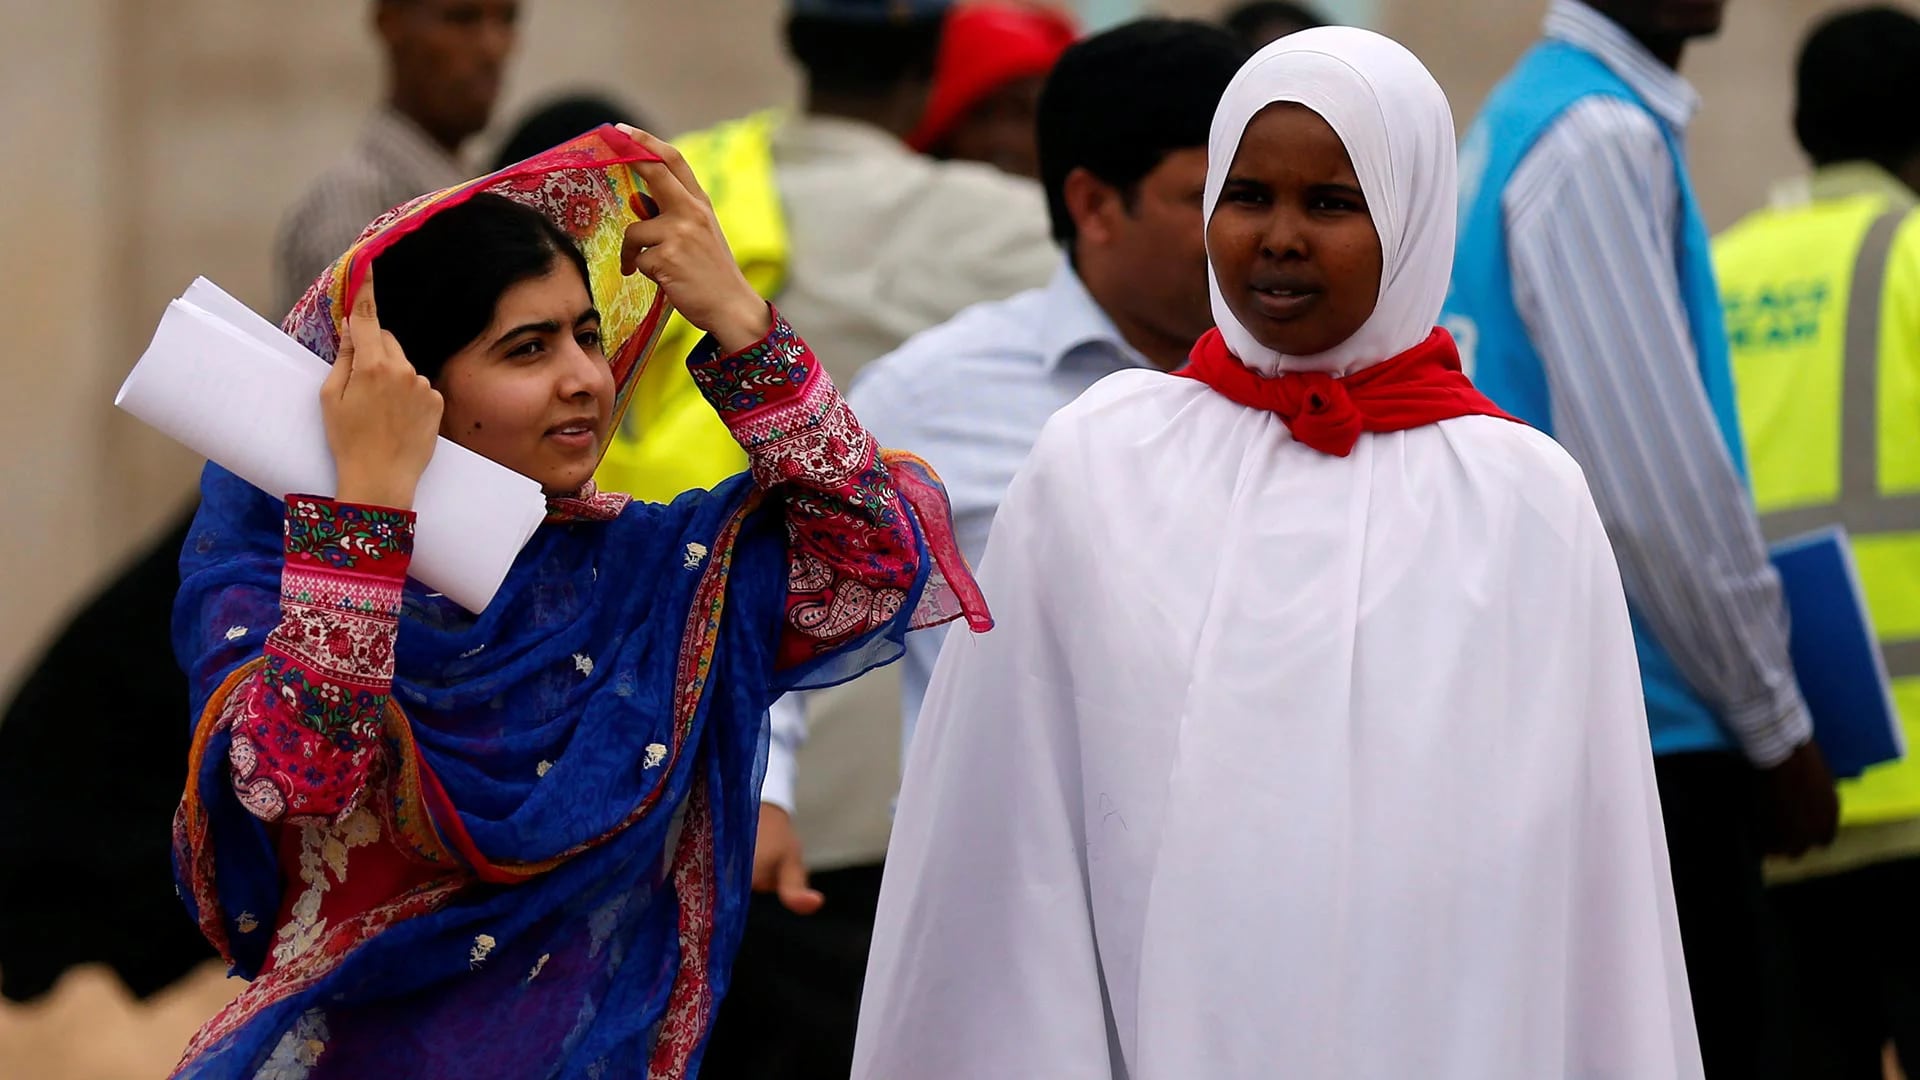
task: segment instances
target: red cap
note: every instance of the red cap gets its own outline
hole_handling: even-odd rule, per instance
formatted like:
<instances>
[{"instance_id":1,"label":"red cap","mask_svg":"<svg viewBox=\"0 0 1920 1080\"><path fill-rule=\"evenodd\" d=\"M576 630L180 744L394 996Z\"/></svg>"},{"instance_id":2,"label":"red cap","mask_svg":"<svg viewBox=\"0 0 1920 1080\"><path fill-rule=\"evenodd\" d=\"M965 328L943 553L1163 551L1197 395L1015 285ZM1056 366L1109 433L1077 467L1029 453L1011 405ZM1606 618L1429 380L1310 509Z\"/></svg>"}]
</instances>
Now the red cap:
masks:
<instances>
[{"instance_id":1,"label":"red cap","mask_svg":"<svg viewBox=\"0 0 1920 1080\"><path fill-rule=\"evenodd\" d=\"M1002 0L956 5L947 17L936 65L934 83L925 115L907 142L922 153L939 144L968 111L997 89L1014 80L1046 74L1077 36L1077 27L1069 16L1056 9Z\"/></svg>"}]
</instances>

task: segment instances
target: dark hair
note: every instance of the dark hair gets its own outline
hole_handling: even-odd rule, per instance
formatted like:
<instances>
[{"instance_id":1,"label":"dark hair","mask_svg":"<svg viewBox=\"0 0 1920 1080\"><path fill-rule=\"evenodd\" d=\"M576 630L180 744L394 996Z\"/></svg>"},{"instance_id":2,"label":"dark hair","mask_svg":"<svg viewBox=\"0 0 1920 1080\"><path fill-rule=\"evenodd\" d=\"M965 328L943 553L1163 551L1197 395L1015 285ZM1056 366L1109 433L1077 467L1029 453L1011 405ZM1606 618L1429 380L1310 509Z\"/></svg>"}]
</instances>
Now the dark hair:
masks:
<instances>
[{"instance_id":1,"label":"dark hair","mask_svg":"<svg viewBox=\"0 0 1920 1080\"><path fill-rule=\"evenodd\" d=\"M808 14L793 14L787 22L787 42L792 55L805 71L810 89L815 92L856 96L882 95L906 81L931 81L944 23L941 15L916 15L895 19L847 19Z\"/></svg>"},{"instance_id":2,"label":"dark hair","mask_svg":"<svg viewBox=\"0 0 1920 1080\"><path fill-rule=\"evenodd\" d=\"M600 96L592 94L573 94L549 100L524 117L496 153L492 169L499 170L559 145L605 124L625 122L643 128L648 127L636 113Z\"/></svg>"},{"instance_id":3,"label":"dark hair","mask_svg":"<svg viewBox=\"0 0 1920 1080\"><path fill-rule=\"evenodd\" d=\"M1229 10L1220 20L1224 26L1252 47L1258 49L1276 38L1268 31L1276 24L1287 24L1297 30L1326 26L1326 20L1315 11L1305 5L1278 0L1252 0Z\"/></svg>"},{"instance_id":4,"label":"dark hair","mask_svg":"<svg viewBox=\"0 0 1920 1080\"><path fill-rule=\"evenodd\" d=\"M1047 194L1054 239L1069 246L1077 235L1064 195L1066 178L1081 167L1131 200L1140 182L1172 151L1206 146L1213 115L1225 88L1251 54L1244 42L1218 27L1196 21L1154 18L1133 21L1080 42L1066 50L1046 81L1038 106L1037 128L1041 178Z\"/></svg>"},{"instance_id":5,"label":"dark hair","mask_svg":"<svg viewBox=\"0 0 1920 1080\"><path fill-rule=\"evenodd\" d=\"M394 335L415 370L435 380L449 358L483 334L492 321L499 298L514 284L546 275L559 257L568 260L591 291L591 281L582 252L569 236L539 211L500 195L483 192L429 217L417 230L400 239L373 260L375 285L381 325Z\"/></svg>"},{"instance_id":6,"label":"dark hair","mask_svg":"<svg viewBox=\"0 0 1920 1080\"><path fill-rule=\"evenodd\" d=\"M1797 65L1794 126L1799 143L1817 166L1852 160L1867 160L1895 170L1920 149L1920 19L1897 9L1882 6L1852 9L1826 18L1812 30L1802 47Z\"/></svg>"}]
</instances>

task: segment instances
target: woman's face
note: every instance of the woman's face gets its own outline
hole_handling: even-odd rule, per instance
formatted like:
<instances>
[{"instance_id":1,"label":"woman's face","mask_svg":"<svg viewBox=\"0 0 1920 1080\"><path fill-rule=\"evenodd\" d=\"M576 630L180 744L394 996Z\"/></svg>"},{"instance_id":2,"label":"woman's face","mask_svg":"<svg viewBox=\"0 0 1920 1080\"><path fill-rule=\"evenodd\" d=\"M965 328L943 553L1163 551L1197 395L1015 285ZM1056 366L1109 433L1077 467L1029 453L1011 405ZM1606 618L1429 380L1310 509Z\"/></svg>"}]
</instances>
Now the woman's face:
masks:
<instances>
[{"instance_id":1,"label":"woman's face","mask_svg":"<svg viewBox=\"0 0 1920 1080\"><path fill-rule=\"evenodd\" d=\"M600 341L600 318L584 282L572 262L557 255L545 275L510 285L496 304L492 322L479 338L448 359L437 385L445 401L441 433L453 441L539 482L548 495L575 492L590 479L607 441L616 387Z\"/></svg>"},{"instance_id":2,"label":"woman's face","mask_svg":"<svg viewBox=\"0 0 1920 1080\"><path fill-rule=\"evenodd\" d=\"M1207 227L1207 250L1223 297L1236 319L1263 346L1289 356L1310 356L1331 349L1352 336L1370 317L1379 297L1382 269L1381 246L1350 158L1335 131L1316 113L1298 104L1276 103L1256 115L1244 134Z\"/></svg>"}]
</instances>

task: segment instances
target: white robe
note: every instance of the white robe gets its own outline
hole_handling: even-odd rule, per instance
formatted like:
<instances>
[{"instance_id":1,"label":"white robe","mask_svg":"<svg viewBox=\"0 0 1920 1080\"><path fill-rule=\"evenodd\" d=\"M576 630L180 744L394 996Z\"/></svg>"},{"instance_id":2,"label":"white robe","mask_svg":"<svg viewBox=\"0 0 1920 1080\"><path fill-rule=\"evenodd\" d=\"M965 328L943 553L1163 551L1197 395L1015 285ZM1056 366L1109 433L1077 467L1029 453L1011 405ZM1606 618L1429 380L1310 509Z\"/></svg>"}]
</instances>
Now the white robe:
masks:
<instances>
[{"instance_id":1,"label":"white robe","mask_svg":"<svg viewBox=\"0 0 1920 1080\"><path fill-rule=\"evenodd\" d=\"M1574 1080L1660 1080L1701 1077L1632 641L1614 560L1579 469L1548 437L1503 419L1468 416L1397 434L1366 434L1346 459L1296 444L1277 416L1236 405L1199 382L1131 371L1107 379L1052 420L1001 509L979 576L1000 623L991 635L949 637L926 701L903 783L862 1006L854 1075L859 1080Z\"/></svg>"}]
</instances>

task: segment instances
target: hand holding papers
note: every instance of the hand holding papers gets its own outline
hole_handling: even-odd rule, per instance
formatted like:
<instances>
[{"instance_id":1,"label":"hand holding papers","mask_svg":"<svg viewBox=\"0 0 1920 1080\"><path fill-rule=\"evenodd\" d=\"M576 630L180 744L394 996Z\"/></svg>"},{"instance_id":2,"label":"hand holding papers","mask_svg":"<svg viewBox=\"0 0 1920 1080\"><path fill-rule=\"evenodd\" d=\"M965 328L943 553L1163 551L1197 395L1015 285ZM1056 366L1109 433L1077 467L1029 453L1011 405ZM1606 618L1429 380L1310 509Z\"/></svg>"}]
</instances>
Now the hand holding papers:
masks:
<instances>
[{"instance_id":1,"label":"hand holding papers","mask_svg":"<svg viewBox=\"0 0 1920 1080\"><path fill-rule=\"evenodd\" d=\"M427 379L410 365L395 338L380 327L371 271L358 294L342 334L339 352L322 389L322 414L339 477L339 496L343 501L411 509L421 475L434 453L445 402Z\"/></svg>"},{"instance_id":2,"label":"hand holding papers","mask_svg":"<svg viewBox=\"0 0 1920 1080\"><path fill-rule=\"evenodd\" d=\"M115 404L275 497L291 493L335 494L338 485L319 400L331 367L209 281L201 278L169 306L149 347L121 388ZM515 557L545 517L546 503L538 483L440 437L412 500L418 518L411 576L474 612L483 610L501 584Z\"/></svg>"}]
</instances>

